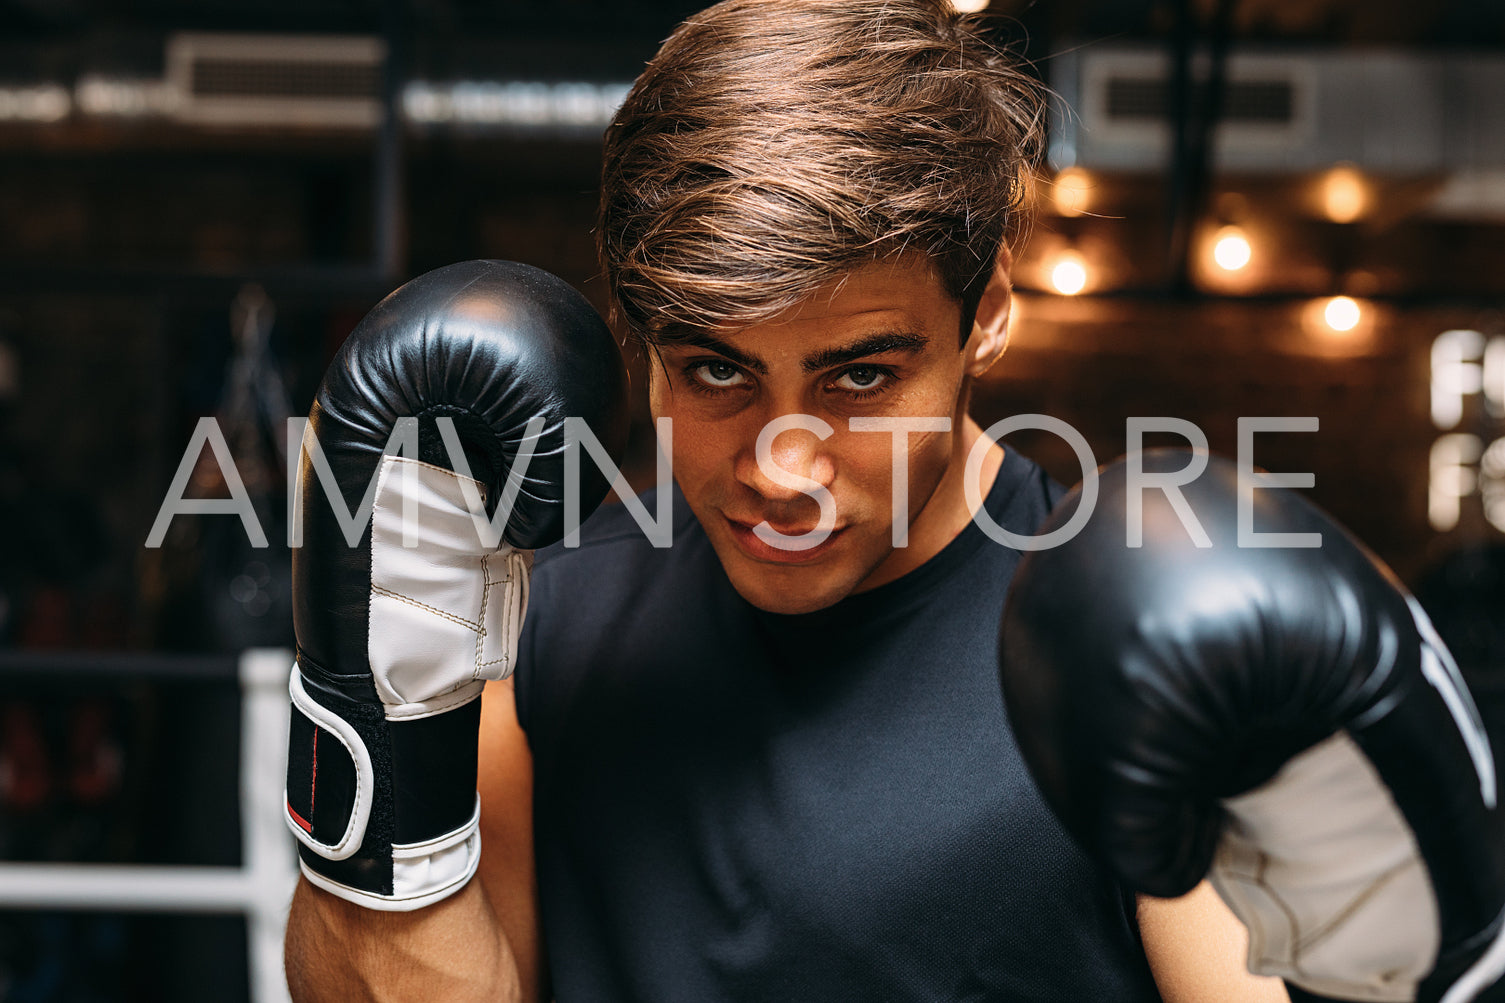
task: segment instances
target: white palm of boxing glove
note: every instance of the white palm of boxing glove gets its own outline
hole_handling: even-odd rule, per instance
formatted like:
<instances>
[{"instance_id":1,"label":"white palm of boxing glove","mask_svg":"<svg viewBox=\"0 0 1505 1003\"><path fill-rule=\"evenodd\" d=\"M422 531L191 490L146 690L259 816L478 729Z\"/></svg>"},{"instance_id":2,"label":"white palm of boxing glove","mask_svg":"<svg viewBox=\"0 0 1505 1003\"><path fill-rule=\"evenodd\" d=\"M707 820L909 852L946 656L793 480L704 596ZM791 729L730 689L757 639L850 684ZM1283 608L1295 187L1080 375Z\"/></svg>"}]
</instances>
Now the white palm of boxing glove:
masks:
<instances>
[{"instance_id":1,"label":"white palm of boxing glove","mask_svg":"<svg viewBox=\"0 0 1505 1003\"><path fill-rule=\"evenodd\" d=\"M383 459L373 511L371 589L368 653L376 687L389 720L414 719L449 710L478 696L485 681L505 678L515 665L518 637L527 603L527 586L532 554L499 542L488 548L483 536L494 532L485 519L485 486L471 478L415 460L390 456ZM421 514L418 519L404 518L404 501Z\"/></svg>"}]
</instances>

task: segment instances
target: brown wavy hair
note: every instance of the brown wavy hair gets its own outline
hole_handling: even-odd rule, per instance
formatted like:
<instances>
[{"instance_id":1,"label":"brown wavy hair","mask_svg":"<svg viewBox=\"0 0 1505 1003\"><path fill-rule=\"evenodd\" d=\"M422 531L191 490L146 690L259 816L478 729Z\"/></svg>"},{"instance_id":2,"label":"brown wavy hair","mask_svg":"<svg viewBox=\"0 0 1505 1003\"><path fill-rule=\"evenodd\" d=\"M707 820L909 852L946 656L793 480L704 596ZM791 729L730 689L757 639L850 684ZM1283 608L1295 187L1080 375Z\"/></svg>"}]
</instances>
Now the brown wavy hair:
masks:
<instances>
[{"instance_id":1,"label":"brown wavy hair","mask_svg":"<svg viewBox=\"0 0 1505 1003\"><path fill-rule=\"evenodd\" d=\"M1000 248L1013 246L1026 228L1025 191L1044 139L1045 92L1015 55L993 42L983 19L957 14L947 0L726 0L683 22L647 66L606 132L597 244L615 315L635 338L655 344L687 331L739 327L769 319L866 263L910 250L927 253L947 291L962 305L964 340Z\"/></svg>"}]
</instances>

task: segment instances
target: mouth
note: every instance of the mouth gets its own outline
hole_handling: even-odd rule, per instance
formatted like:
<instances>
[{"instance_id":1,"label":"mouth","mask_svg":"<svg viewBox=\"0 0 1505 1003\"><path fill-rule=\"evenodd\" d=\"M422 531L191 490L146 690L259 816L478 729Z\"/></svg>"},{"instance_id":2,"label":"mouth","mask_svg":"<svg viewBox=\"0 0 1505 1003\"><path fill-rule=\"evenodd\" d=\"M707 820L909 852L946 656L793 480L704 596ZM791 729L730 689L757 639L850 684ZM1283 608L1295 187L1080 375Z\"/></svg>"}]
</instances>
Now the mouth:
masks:
<instances>
[{"instance_id":1,"label":"mouth","mask_svg":"<svg viewBox=\"0 0 1505 1003\"><path fill-rule=\"evenodd\" d=\"M814 531L816 526L781 526L768 523L769 527L783 536L796 539L782 545L771 543L759 536L754 527L765 520L749 522L723 515L734 541L746 555L760 562L788 565L798 565L810 563L818 559L836 544L841 537L846 527L834 527L820 543L803 549L791 549L798 539Z\"/></svg>"}]
</instances>

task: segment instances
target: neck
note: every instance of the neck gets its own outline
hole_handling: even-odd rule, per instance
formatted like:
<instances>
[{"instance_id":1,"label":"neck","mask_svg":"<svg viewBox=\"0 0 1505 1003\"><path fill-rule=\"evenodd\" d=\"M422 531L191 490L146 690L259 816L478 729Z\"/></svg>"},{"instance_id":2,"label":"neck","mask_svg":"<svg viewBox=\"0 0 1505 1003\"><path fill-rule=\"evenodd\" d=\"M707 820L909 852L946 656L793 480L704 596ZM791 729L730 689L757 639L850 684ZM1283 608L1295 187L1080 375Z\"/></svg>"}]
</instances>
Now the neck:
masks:
<instances>
[{"instance_id":1,"label":"neck","mask_svg":"<svg viewBox=\"0 0 1505 1003\"><path fill-rule=\"evenodd\" d=\"M879 574L870 577L859 591L865 591L901 577L934 556L959 535L973 519L976 509L968 502L965 479L968 456L984 437L983 430L974 419L964 413L958 432L953 438L951 459L946 472L929 499L911 523L907 547L891 556L903 558L888 561ZM975 481L979 505L988 495L1003 463L1005 449L996 443L989 443Z\"/></svg>"}]
</instances>

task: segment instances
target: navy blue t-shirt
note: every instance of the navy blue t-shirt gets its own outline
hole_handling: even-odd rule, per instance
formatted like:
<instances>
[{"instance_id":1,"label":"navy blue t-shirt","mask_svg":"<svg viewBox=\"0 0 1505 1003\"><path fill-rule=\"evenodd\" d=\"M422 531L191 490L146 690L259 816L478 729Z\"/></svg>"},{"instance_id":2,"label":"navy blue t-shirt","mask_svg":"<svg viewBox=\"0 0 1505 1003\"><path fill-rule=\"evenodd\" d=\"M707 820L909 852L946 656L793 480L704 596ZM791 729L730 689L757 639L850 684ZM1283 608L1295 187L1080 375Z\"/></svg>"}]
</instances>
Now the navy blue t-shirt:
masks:
<instances>
[{"instance_id":1,"label":"navy blue t-shirt","mask_svg":"<svg viewBox=\"0 0 1505 1003\"><path fill-rule=\"evenodd\" d=\"M676 492L673 546L655 550L622 505L603 509L585 526L578 549L551 548L538 556L516 678L518 714L533 750L536 853L547 961L557 1000L716 1003L723 1001L1158 1001L1133 920L1133 897L1087 862L1047 810L1022 763L1001 705L997 632L1006 589L1020 555L971 525L927 563L899 579L815 613L779 616L758 610L736 594L699 525ZM1032 533L1061 493L1037 466L1009 450L985 506L996 522L1015 533Z\"/></svg>"}]
</instances>

